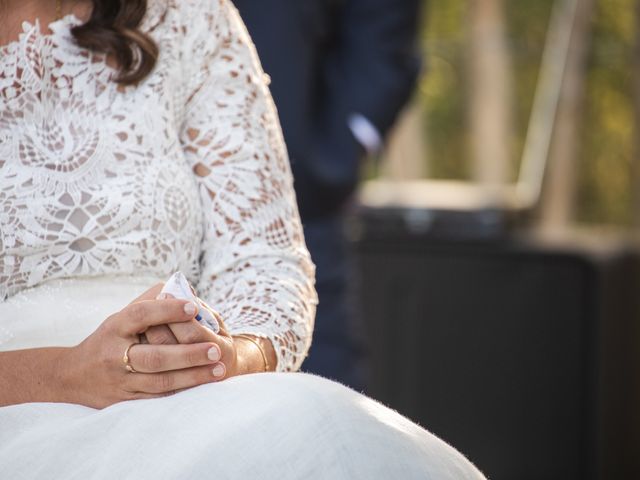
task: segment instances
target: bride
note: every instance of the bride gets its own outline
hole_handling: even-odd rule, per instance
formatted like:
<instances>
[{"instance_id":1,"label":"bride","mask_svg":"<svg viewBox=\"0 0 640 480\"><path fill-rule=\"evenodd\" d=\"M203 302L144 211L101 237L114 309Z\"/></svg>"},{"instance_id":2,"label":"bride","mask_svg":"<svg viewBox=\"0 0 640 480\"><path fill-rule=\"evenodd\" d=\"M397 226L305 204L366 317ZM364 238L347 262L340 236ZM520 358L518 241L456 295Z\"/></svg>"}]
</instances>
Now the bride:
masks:
<instances>
[{"instance_id":1,"label":"bride","mask_svg":"<svg viewBox=\"0 0 640 480\"><path fill-rule=\"evenodd\" d=\"M312 266L303 241L287 158L275 110L250 40L230 0L0 0L0 351L0 462L3 478L392 478L477 479L483 476L453 448L396 413L334 382L296 372L309 348L316 301ZM161 294L162 284L175 271L182 271L203 300ZM215 317L216 329L197 321L208 312Z\"/></svg>"}]
</instances>

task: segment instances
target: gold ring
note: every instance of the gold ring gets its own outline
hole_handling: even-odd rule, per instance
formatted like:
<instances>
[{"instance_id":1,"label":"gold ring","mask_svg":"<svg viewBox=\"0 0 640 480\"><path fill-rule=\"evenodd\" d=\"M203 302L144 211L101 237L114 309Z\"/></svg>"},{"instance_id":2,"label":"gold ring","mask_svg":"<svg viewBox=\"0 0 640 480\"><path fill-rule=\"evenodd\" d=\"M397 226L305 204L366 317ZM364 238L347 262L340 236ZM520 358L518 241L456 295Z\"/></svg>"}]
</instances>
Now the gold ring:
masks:
<instances>
[{"instance_id":1,"label":"gold ring","mask_svg":"<svg viewBox=\"0 0 640 480\"><path fill-rule=\"evenodd\" d=\"M139 342L134 342L127 347L125 351L122 359L126 370L131 373L137 373L137 372L132 366L130 363L129 352L132 347L139 344Z\"/></svg>"}]
</instances>

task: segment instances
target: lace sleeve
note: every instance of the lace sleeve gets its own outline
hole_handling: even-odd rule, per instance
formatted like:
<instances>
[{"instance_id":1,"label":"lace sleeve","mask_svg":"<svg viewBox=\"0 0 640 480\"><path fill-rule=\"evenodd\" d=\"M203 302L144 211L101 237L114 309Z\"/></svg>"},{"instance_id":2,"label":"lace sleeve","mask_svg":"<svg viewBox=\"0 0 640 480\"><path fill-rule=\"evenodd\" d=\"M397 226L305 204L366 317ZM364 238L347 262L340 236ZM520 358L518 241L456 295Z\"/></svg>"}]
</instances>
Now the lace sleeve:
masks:
<instances>
[{"instance_id":1,"label":"lace sleeve","mask_svg":"<svg viewBox=\"0 0 640 480\"><path fill-rule=\"evenodd\" d=\"M223 317L231 334L250 334L271 339L277 354L279 371L293 371L299 368L310 345L317 299L314 287L314 268L305 245L292 184L292 177L277 115L252 43L235 7L227 0L208 0L205 7L191 9L191 39L185 42L185 62L198 67L189 75L181 137L184 152L196 176L205 212L205 234L203 238L199 292Z\"/></svg>"}]
</instances>

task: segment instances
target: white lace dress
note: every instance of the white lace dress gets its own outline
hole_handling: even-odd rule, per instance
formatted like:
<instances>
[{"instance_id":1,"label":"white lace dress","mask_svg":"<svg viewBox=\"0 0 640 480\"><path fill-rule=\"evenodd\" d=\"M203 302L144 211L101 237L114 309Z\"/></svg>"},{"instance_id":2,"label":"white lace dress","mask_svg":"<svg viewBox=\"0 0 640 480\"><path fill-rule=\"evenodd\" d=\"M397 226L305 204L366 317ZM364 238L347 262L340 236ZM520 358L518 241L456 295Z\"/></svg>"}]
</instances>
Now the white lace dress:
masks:
<instances>
[{"instance_id":1,"label":"white lace dress","mask_svg":"<svg viewBox=\"0 0 640 480\"><path fill-rule=\"evenodd\" d=\"M181 269L205 299L221 313L231 333L245 333L269 338L276 348L279 372L297 371L309 347L316 304L312 264L304 244L288 161L276 115L255 51L234 7L226 0L175 0L151 2L142 27L158 42L161 54L154 72L138 86L122 88L112 81L115 71L103 57L75 46L69 28L81 22L72 14L46 28L25 23L19 39L0 49L0 350L78 344L106 318L155 283ZM4 478L165 478L169 479L204 478L408 478L457 479L482 477L458 452L408 420L365 397L327 380L303 374L276 373L243 376L189 390L167 398L120 403L100 411L77 405L33 403L0 408L0 475Z\"/></svg>"}]
</instances>

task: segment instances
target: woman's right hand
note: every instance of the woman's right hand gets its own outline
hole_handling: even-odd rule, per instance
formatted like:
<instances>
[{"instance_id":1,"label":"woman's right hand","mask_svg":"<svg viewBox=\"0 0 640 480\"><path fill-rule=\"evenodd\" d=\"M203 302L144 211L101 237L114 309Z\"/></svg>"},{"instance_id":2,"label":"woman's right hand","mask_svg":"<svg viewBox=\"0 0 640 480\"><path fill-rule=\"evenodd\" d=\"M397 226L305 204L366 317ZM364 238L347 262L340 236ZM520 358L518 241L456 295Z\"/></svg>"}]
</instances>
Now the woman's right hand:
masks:
<instances>
[{"instance_id":1,"label":"woman's right hand","mask_svg":"<svg viewBox=\"0 0 640 480\"><path fill-rule=\"evenodd\" d=\"M150 300L133 303L106 319L97 330L78 346L69 349L63 360L65 383L64 387L74 402L96 408L103 408L121 401L165 396L177 391L218 380L213 373L216 362L209 358L220 358L219 347L211 342L188 344L164 345L139 344L139 336L151 327L192 321L198 311L194 303L182 300L171 299L162 301ZM125 352L131 344L128 354L130 364L136 372L129 372L123 359Z\"/></svg>"}]
</instances>

